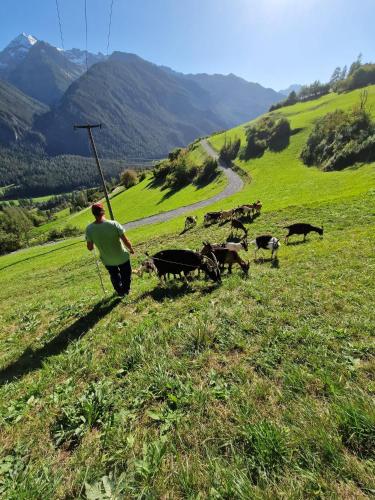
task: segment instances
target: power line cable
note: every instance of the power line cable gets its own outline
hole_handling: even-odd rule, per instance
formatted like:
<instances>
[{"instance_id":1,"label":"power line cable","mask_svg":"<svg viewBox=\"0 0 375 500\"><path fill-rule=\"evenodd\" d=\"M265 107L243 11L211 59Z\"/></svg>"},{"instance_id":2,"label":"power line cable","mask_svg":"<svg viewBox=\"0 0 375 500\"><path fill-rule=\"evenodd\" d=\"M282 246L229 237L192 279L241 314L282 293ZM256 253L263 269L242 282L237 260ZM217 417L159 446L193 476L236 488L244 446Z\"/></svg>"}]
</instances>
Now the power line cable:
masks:
<instances>
[{"instance_id":1,"label":"power line cable","mask_svg":"<svg viewBox=\"0 0 375 500\"><path fill-rule=\"evenodd\" d=\"M84 0L84 6L85 24L85 46L86 48L85 53L86 71L87 73L88 69L88 31L87 12L87 0Z\"/></svg>"},{"instance_id":2,"label":"power line cable","mask_svg":"<svg viewBox=\"0 0 375 500\"><path fill-rule=\"evenodd\" d=\"M110 41L111 31L112 18L113 6L114 0L111 0L110 9L109 24L107 42L107 47L106 54L108 58L109 52Z\"/></svg>"},{"instance_id":3,"label":"power line cable","mask_svg":"<svg viewBox=\"0 0 375 500\"><path fill-rule=\"evenodd\" d=\"M61 19L59 5L58 0L55 0L56 4L57 13L59 26L60 32L61 43L63 51L65 50L64 46L64 42L63 35Z\"/></svg>"}]
</instances>

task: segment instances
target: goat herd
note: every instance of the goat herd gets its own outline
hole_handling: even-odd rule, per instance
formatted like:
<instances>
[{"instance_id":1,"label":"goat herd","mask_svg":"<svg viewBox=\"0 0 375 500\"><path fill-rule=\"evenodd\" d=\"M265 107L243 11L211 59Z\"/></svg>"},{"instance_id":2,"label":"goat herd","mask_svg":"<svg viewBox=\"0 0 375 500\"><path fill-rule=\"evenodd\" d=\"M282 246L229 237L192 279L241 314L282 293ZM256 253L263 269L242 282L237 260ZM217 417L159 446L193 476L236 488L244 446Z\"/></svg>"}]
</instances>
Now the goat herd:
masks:
<instances>
[{"instance_id":1,"label":"goat herd","mask_svg":"<svg viewBox=\"0 0 375 500\"><path fill-rule=\"evenodd\" d=\"M214 244L207 241L203 242L203 248L199 251L176 249L162 250L147 258L142 264L138 272L141 276L144 272L157 274L162 281L169 277L177 277L186 279L193 276L194 271L203 271L207 277L216 282L221 282L221 275L228 265L228 274L232 272L233 265L238 264L246 276L248 274L250 263L243 260L238 253L242 250L248 251L248 230L240 219L251 221L261 213L262 204L258 201L252 204L240 206L231 210L206 213L204 217L204 226L206 227L215 223L225 224L230 221L231 227L231 232L223 244ZM256 237L251 243L255 245L255 260L258 250L271 250L271 260L277 257L277 252L280 246L279 239L269 234L265 234ZM307 223L296 223L283 227L289 231L285 238L286 245L291 235L304 235L304 242L308 233L315 232L323 236L323 228L317 227ZM197 225L198 220L196 216L188 216L185 221L183 233L191 229Z\"/></svg>"}]
</instances>

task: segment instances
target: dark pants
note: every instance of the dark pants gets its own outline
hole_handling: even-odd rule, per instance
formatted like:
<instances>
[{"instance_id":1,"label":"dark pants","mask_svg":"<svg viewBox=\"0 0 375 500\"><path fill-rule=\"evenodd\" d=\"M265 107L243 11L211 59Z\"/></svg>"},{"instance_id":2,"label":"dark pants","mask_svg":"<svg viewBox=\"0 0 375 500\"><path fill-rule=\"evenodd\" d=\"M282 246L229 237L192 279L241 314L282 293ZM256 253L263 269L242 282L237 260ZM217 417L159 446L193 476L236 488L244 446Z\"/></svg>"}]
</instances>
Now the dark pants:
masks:
<instances>
[{"instance_id":1,"label":"dark pants","mask_svg":"<svg viewBox=\"0 0 375 500\"><path fill-rule=\"evenodd\" d=\"M130 289L131 279L131 267L130 260L125 263L118 266L106 266L107 269L110 275L111 281L114 288L118 295L123 296L128 294Z\"/></svg>"}]
</instances>

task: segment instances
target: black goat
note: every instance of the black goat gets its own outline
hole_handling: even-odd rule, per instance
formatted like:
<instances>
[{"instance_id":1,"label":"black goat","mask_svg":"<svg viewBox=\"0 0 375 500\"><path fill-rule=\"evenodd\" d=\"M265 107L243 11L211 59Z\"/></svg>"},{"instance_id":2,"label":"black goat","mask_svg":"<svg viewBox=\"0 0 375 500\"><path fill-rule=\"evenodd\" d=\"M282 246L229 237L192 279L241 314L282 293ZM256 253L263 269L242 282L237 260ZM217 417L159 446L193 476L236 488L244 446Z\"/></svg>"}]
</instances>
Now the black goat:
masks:
<instances>
[{"instance_id":1,"label":"black goat","mask_svg":"<svg viewBox=\"0 0 375 500\"><path fill-rule=\"evenodd\" d=\"M288 240L290 236L295 235L303 235L304 237L303 241L307 240L306 239L307 234L311 232L316 232L322 236L323 236L323 233L324 229L310 224L304 223L297 223L286 226L285 225L284 229L288 229L288 233L285 237L285 241L287 245L288 241Z\"/></svg>"},{"instance_id":2,"label":"black goat","mask_svg":"<svg viewBox=\"0 0 375 500\"><path fill-rule=\"evenodd\" d=\"M197 224L197 216L187 216L185 220L184 232L196 226Z\"/></svg>"},{"instance_id":3,"label":"black goat","mask_svg":"<svg viewBox=\"0 0 375 500\"><path fill-rule=\"evenodd\" d=\"M232 229L241 230L244 232L245 236L246 237L247 237L248 231L244 225L241 221L235 218L233 220L232 218L231 225Z\"/></svg>"},{"instance_id":4,"label":"black goat","mask_svg":"<svg viewBox=\"0 0 375 500\"><path fill-rule=\"evenodd\" d=\"M280 244L279 240L271 235L262 235L257 237L250 243L254 243L256 247L255 250L255 258L256 260L258 250L261 249L266 249L271 250L271 258L276 257Z\"/></svg>"},{"instance_id":5,"label":"black goat","mask_svg":"<svg viewBox=\"0 0 375 500\"><path fill-rule=\"evenodd\" d=\"M179 275L183 273L185 277L195 270L202 270L211 279L216 282L221 282L220 272L214 255L201 255L200 253L189 250L171 249L158 252L150 258L155 266L160 279L164 279L167 274Z\"/></svg>"},{"instance_id":6,"label":"black goat","mask_svg":"<svg viewBox=\"0 0 375 500\"><path fill-rule=\"evenodd\" d=\"M226 248L221 247L212 245L208 242L203 242L204 246L201 253L203 255L214 255L219 265L221 273L223 271L226 264L228 265L228 271L231 275L233 265L238 264L241 268L245 274L248 274L249 268L249 262L245 262L239 255L237 251Z\"/></svg>"},{"instance_id":7,"label":"black goat","mask_svg":"<svg viewBox=\"0 0 375 500\"><path fill-rule=\"evenodd\" d=\"M215 222L218 222L220 219L222 213L221 211L219 212L209 212L204 215L204 225L206 225L206 226Z\"/></svg>"}]
</instances>

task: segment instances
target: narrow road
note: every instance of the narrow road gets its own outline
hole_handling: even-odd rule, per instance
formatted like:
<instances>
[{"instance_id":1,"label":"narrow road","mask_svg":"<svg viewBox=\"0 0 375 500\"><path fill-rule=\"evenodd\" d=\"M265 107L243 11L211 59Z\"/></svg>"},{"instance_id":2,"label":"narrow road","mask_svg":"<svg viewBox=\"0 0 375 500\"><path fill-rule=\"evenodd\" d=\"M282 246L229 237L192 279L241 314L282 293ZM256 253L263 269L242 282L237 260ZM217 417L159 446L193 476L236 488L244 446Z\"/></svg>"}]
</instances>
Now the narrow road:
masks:
<instances>
[{"instance_id":1,"label":"narrow road","mask_svg":"<svg viewBox=\"0 0 375 500\"><path fill-rule=\"evenodd\" d=\"M234 171L219 160L216 152L207 141L205 138L201 142L202 147L208 155L218 160L220 170L222 170L228 181L228 183L224 190L211 198L185 206L133 221L127 223L123 225L124 229L128 230L155 223L164 222L194 210L208 206L216 202L224 199L242 190L244 184L240 176Z\"/></svg>"},{"instance_id":2,"label":"narrow road","mask_svg":"<svg viewBox=\"0 0 375 500\"><path fill-rule=\"evenodd\" d=\"M168 211L151 216L129 222L123 225L124 229L132 229L160 222L167 221L185 213L189 212L196 209L211 205L215 202L222 200L242 190L244 184L240 176L230 168L226 167L224 163L220 162L216 152L204 138L201 142L202 147L208 155L218 160L220 170L222 170L228 181L228 183L224 190L210 198L190 205L184 206ZM38 246L44 247L47 246L52 246L61 243L62 239L57 241L49 242ZM21 249L11 253L13 254L18 253L28 249Z\"/></svg>"}]
</instances>

